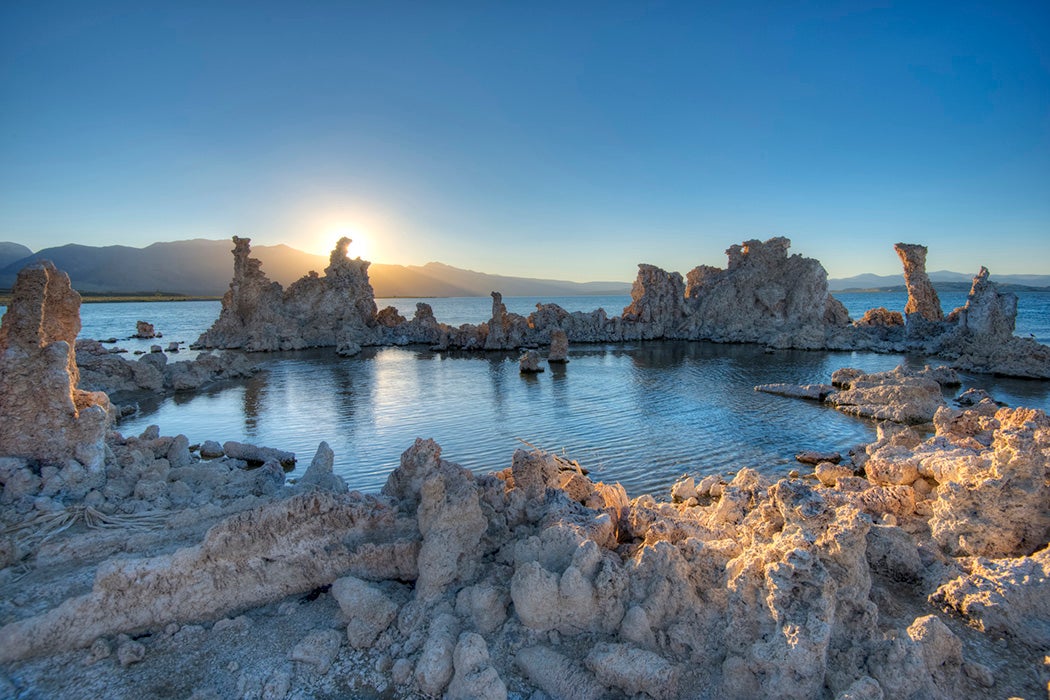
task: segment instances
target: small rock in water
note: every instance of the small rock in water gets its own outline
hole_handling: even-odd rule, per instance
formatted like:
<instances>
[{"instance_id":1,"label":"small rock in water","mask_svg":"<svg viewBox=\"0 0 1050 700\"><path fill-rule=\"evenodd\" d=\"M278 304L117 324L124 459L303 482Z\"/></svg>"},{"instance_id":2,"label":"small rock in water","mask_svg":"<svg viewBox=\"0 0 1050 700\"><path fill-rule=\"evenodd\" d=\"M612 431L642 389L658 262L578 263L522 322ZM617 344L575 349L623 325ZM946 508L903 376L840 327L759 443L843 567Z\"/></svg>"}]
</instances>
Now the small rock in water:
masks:
<instances>
[{"instance_id":1,"label":"small rock in water","mask_svg":"<svg viewBox=\"0 0 1050 700\"><path fill-rule=\"evenodd\" d=\"M960 406L975 406L979 404L984 400L995 401L992 397L986 390L978 388L970 388L954 399L954 403Z\"/></svg>"},{"instance_id":2,"label":"small rock in water","mask_svg":"<svg viewBox=\"0 0 1050 700\"><path fill-rule=\"evenodd\" d=\"M268 447L259 446L233 441L228 441L223 444L223 450L227 457L246 461L251 465L259 465L271 460L277 461L282 467L293 468L297 460L294 453Z\"/></svg>"},{"instance_id":3,"label":"small rock in water","mask_svg":"<svg viewBox=\"0 0 1050 700\"><path fill-rule=\"evenodd\" d=\"M199 452L202 459L215 459L223 457L224 455L223 447L217 442L212 440L208 440L201 444Z\"/></svg>"},{"instance_id":4,"label":"small rock in water","mask_svg":"<svg viewBox=\"0 0 1050 700\"><path fill-rule=\"evenodd\" d=\"M540 357L538 352L534 350L527 350L519 359L519 369L521 373L539 373L545 370L539 366Z\"/></svg>"},{"instance_id":5,"label":"small rock in water","mask_svg":"<svg viewBox=\"0 0 1050 700\"><path fill-rule=\"evenodd\" d=\"M548 354L548 363L566 363L569 361L567 357L568 349L568 338L566 332L560 329L551 330L551 339L550 348Z\"/></svg>"},{"instance_id":6,"label":"small rock in water","mask_svg":"<svg viewBox=\"0 0 1050 700\"><path fill-rule=\"evenodd\" d=\"M837 452L831 453L823 453L815 451L804 451L795 455L796 461L805 464L816 465L822 462L829 462L833 464L837 464L842 461L841 454Z\"/></svg>"},{"instance_id":7,"label":"small rock in water","mask_svg":"<svg viewBox=\"0 0 1050 700\"><path fill-rule=\"evenodd\" d=\"M136 331L133 337L143 339L150 339L161 336L155 331L154 325L144 321L136 321Z\"/></svg>"},{"instance_id":8,"label":"small rock in water","mask_svg":"<svg viewBox=\"0 0 1050 700\"><path fill-rule=\"evenodd\" d=\"M167 352L175 353L179 352L179 346L178 342L173 341L168 344L167 348Z\"/></svg>"}]
</instances>

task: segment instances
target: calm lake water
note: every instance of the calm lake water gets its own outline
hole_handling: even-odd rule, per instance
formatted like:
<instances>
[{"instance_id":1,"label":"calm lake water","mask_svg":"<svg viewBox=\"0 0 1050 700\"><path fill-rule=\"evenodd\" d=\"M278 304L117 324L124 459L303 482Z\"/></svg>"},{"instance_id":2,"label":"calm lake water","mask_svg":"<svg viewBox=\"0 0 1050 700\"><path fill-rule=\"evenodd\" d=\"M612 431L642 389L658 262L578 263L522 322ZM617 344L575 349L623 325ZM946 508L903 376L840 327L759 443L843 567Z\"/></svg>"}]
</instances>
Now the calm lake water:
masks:
<instances>
[{"instance_id":1,"label":"calm lake water","mask_svg":"<svg viewBox=\"0 0 1050 700\"><path fill-rule=\"evenodd\" d=\"M630 494L664 493L680 474L730 473L744 466L781 474L797 466L792 457L800 450L844 450L874 438L874 425L814 403L753 392L754 385L773 382L827 382L834 370L847 365L871 371L891 369L901 362L922 366L925 358L857 352L764 351L760 347L688 342L651 342L620 345L572 346L569 364L532 377L518 374L517 353L436 353L420 348L373 348L347 360L325 350L250 355L262 370L257 376L190 396L136 397L141 413L117 426L126 435L136 434L155 422L165 434L185 433L191 442L239 440L295 451L300 461L293 478L305 469L321 439L336 451L336 469L355 490L377 491L415 437L432 437L442 445L445 458L482 473L505 468L522 440L578 460L602 480L622 482ZM127 338L138 319L150 321L165 335L162 341L120 341L130 350L176 341L192 342L218 316L219 302L84 304L82 337ZM965 387L982 386L1006 404L1050 408L1050 383L964 375ZM490 298L428 299L438 319L453 324L485 321L490 314ZM1050 341L1050 294L1023 295L1017 330ZM854 318L873 306L902 309L905 295L840 294ZM571 310L591 310L599 306L616 315L629 300L625 297L570 297L551 300ZM534 309L537 299L506 298L507 309L524 314ZM378 306L394 305L410 316L417 300L377 300ZM963 302L945 294L944 305L949 309ZM193 355L183 351L171 361Z\"/></svg>"}]
</instances>

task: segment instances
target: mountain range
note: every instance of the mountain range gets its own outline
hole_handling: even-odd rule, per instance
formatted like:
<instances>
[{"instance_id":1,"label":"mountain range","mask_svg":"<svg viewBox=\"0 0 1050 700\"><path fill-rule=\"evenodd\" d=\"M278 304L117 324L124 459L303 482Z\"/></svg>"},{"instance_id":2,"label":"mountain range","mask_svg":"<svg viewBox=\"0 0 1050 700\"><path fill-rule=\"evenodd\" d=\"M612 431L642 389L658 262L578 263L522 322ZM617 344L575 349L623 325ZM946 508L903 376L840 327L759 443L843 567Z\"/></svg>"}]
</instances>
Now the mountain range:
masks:
<instances>
[{"instance_id":1,"label":"mountain range","mask_svg":"<svg viewBox=\"0 0 1050 700\"><path fill-rule=\"evenodd\" d=\"M846 278L829 279L829 290L833 292L856 291L896 291L905 289L903 274L891 275L878 275L867 273ZM1050 289L1050 275L1020 274L993 274L990 278L1005 290ZM927 272L936 289L940 291L969 291L974 275L944 270Z\"/></svg>"},{"instance_id":2,"label":"mountain range","mask_svg":"<svg viewBox=\"0 0 1050 700\"><path fill-rule=\"evenodd\" d=\"M33 251L18 243L0 242L0 289L10 289L20 268L36 260L47 259L69 274L74 288L84 293L147 294L158 292L196 296L221 296L228 288L232 273L231 241L197 239L156 243L143 248L116 245L101 247L73 244ZM503 276L462 269L431 261L422 266L373 263L369 268L369 277L377 298L486 296L493 290L508 296L627 295L630 290L630 282L580 282ZM282 244L273 246L253 246L252 255L262 261L267 276L286 287L312 270L322 272L328 265L327 257L310 254ZM863 275L829 280L829 289L834 292L855 291L895 291L904 289L903 275ZM994 280L1008 289L1050 288L1050 275L995 275ZM968 291L973 275L948 271L929 272L936 288L945 291Z\"/></svg>"},{"instance_id":3,"label":"mountain range","mask_svg":"<svg viewBox=\"0 0 1050 700\"><path fill-rule=\"evenodd\" d=\"M220 296L228 289L233 270L232 243L228 240L193 239L183 241L155 243L144 248L117 246L97 247L71 244L33 252L17 244L0 242L0 289L10 289L20 269L31 262L46 258L69 275L74 289L86 293L147 294L157 292L198 296ZM466 270L431 261L421 267L373 263L369 268L369 278L377 298L486 296L494 290L508 296L620 295L629 293L630 282L580 282L500 276ZM312 270L322 273L329 263L328 257L310 254L285 245L267 246L252 246L252 255L261 261L263 270L271 280L287 286Z\"/></svg>"}]
</instances>

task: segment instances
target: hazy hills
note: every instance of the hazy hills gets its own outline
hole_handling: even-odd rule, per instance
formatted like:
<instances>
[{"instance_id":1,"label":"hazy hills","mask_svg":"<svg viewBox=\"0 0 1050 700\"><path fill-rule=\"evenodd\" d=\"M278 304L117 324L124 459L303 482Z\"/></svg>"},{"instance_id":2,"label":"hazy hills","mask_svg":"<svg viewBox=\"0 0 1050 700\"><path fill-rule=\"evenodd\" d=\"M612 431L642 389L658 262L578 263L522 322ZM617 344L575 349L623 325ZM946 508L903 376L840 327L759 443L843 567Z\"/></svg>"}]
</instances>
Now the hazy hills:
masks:
<instances>
[{"instance_id":1,"label":"hazy hills","mask_svg":"<svg viewBox=\"0 0 1050 700\"><path fill-rule=\"evenodd\" d=\"M228 240L194 239L153 244L144 248L121 246L96 247L73 244L41 250L35 253L20 244L0 242L0 289L9 289L20 269L32 260L49 259L70 275L74 288L88 293L147 293L160 292L201 296L221 296L228 288L233 268L232 243ZM373 263L368 272L377 297L431 297L486 296L493 290L508 296L536 296L547 297L592 294L628 294L631 286L626 282L577 282L492 275L432 262L419 267ZM283 245L261 246L252 247L253 255L262 261L264 271L273 280L287 286L311 270L321 273L328 264L327 257L314 255ZM831 291L862 290L896 291L904 289L903 275L862 274L853 277L828 280ZM1050 288L1050 275L993 275L994 280L1009 289ZM929 273L937 288L943 291L968 291L973 275L948 271Z\"/></svg>"},{"instance_id":2,"label":"hazy hills","mask_svg":"<svg viewBox=\"0 0 1050 700\"><path fill-rule=\"evenodd\" d=\"M233 270L232 243L227 240L196 239L153 244L144 248L121 246L96 247L73 244L46 249L33 253L22 245L0 242L0 289L10 289L20 268L35 260L47 259L69 274L74 288L81 292L142 293L162 292L200 296L221 296L228 288ZM493 290L508 296L558 296L592 294L627 294L631 286L626 282L600 282L580 283L568 281L510 277L481 273L432 262L422 266L371 264L369 276L377 297L421 297L486 296ZM327 257L314 255L284 245L272 246L252 246L252 254L262 262L262 268L270 279L287 286L312 270L322 273L328 263Z\"/></svg>"},{"instance_id":3,"label":"hazy hills","mask_svg":"<svg viewBox=\"0 0 1050 700\"><path fill-rule=\"evenodd\" d=\"M0 242L0 270L9 265L32 255L32 251L28 248L20 244L8 242Z\"/></svg>"},{"instance_id":4,"label":"hazy hills","mask_svg":"<svg viewBox=\"0 0 1050 700\"><path fill-rule=\"evenodd\" d=\"M832 292L853 291L905 291L903 274L883 276L867 273L847 278L829 279L829 288ZM1050 288L1050 275L1018 274L997 275L993 272L990 278L1005 289L1043 289ZM969 291L974 275L942 270L927 273L938 291Z\"/></svg>"}]
</instances>

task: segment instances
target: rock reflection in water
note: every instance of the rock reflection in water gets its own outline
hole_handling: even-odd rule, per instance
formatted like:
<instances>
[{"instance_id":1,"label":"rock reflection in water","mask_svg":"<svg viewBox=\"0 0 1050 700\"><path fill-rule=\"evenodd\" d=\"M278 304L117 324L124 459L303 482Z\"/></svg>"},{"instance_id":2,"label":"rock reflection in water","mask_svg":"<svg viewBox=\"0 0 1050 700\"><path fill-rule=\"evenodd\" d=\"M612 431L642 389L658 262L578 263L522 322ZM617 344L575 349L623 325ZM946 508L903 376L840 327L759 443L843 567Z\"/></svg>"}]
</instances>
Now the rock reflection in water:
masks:
<instances>
[{"instance_id":1,"label":"rock reflection in water","mask_svg":"<svg viewBox=\"0 0 1050 700\"><path fill-rule=\"evenodd\" d=\"M141 413L117 427L126 434L136 434L154 422L167 434L185 433L193 443L209 439L249 441L296 452L302 472L321 439L329 442L336 455L335 469L356 490L377 491L415 437L435 438L444 448L444 457L481 473L502 468L522 439L579 460L604 481L622 481L630 494L665 492L678 475L723 473L747 466L767 472L785 472L794 467L794 454L800 450L843 451L874 438L874 424L820 405L754 392L755 385L778 382L807 383L828 381L834 369L849 365L868 371L890 370L901 362L921 366L925 359L857 352L765 351L761 346L682 342L641 342L625 345L572 346L568 366L547 366L547 372L527 378L518 373L517 352L439 353L420 348L366 348L357 358L341 359L326 349L255 356L263 369L256 377L202 393L141 402ZM981 385L1007 404L1047 407L1050 383L963 376L964 388Z\"/></svg>"}]
</instances>

